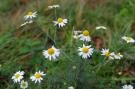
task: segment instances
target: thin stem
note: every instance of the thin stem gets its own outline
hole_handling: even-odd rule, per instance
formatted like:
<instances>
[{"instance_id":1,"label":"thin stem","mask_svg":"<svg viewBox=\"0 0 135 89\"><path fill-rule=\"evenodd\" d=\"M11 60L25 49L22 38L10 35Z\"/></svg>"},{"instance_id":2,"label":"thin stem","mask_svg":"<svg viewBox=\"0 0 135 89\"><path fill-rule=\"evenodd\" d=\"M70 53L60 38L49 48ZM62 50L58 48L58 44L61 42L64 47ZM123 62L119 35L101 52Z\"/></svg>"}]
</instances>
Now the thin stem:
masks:
<instances>
[{"instance_id":1,"label":"thin stem","mask_svg":"<svg viewBox=\"0 0 135 89\"><path fill-rule=\"evenodd\" d=\"M55 28L54 35L54 42L56 45L56 38L57 28ZM56 8L54 8L54 11L55 19L57 19L57 15Z\"/></svg>"},{"instance_id":2,"label":"thin stem","mask_svg":"<svg viewBox=\"0 0 135 89\"><path fill-rule=\"evenodd\" d=\"M36 0L36 7L38 11L39 8L39 0Z\"/></svg>"}]
</instances>

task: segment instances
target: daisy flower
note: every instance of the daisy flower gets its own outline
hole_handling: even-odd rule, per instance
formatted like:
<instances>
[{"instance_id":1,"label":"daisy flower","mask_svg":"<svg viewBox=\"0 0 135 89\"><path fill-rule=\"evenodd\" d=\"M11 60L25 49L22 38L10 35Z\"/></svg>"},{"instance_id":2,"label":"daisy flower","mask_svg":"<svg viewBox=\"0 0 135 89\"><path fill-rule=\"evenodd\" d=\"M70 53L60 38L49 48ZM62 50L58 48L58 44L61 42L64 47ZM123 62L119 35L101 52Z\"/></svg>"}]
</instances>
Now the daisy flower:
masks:
<instances>
[{"instance_id":1,"label":"daisy flower","mask_svg":"<svg viewBox=\"0 0 135 89\"><path fill-rule=\"evenodd\" d=\"M133 86L131 85L126 85L122 86L122 89L133 89Z\"/></svg>"},{"instance_id":2,"label":"daisy flower","mask_svg":"<svg viewBox=\"0 0 135 89\"><path fill-rule=\"evenodd\" d=\"M103 55L108 58L110 59L114 59L114 54L115 56L114 52L110 52L109 49L102 49L101 53L103 53L100 55Z\"/></svg>"},{"instance_id":3,"label":"daisy flower","mask_svg":"<svg viewBox=\"0 0 135 89\"><path fill-rule=\"evenodd\" d=\"M83 31L73 31L73 37L74 39L78 39L79 37L79 35L77 35Z\"/></svg>"},{"instance_id":4,"label":"daisy flower","mask_svg":"<svg viewBox=\"0 0 135 89\"><path fill-rule=\"evenodd\" d=\"M82 58L86 59L92 55L94 48L91 48L91 45L87 46L86 47L83 43L83 47L79 47L78 52L79 50L79 56L82 56Z\"/></svg>"},{"instance_id":5,"label":"daisy flower","mask_svg":"<svg viewBox=\"0 0 135 89\"><path fill-rule=\"evenodd\" d=\"M117 59L122 59L123 57L124 56L120 53L118 53L114 55L114 58Z\"/></svg>"},{"instance_id":6,"label":"daisy flower","mask_svg":"<svg viewBox=\"0 0 135 89\"><path fill-rule=\"evenodd\" d=\"M38 71L40 72L37 72L32 76L29 78L33 81L35 81L35 83L39 82L39 83L44 79L42 77L46 75L47 74L42 73L44 72Z\"/></svg>"},{"instance_id":7,"label":"daisy flower","mask_svg":"<svg viewBox=\"0 0 135 89\"><path fill-rule=\"evenodd\" d=\"M24 89L28 88L28 82L23 80L22 80L20 84L20 88Z\"/></svg>"},{"instance_id":8,"label":"daisy flower","mask_svg":"<svg viewBox=\"0 0 135 89\"><path fill-rule=\"evenodd\" d=\"M23 79L24 71L19 71L15 73L12 77L12 78L15 83L19 82Z\"/></svg>"},{"instance_id":9,"label":"daisy flower","mask_svg":"<svg viewBox=\"0 0 135 89\"><path fill-rule=\"evenodd\" d=\"M57 4L56 5L48 6L49 9L58 8L61 6Z\"/></svg>"},{"instance_id":10,"label":"daisy flower","mask_svg":"<svg viewBox=\"0 0 135 89\"><path fill-rule=\"evenodd\" d=\"M57 21L53 21L55 25L58 25L58 27L62 27L66 25L68 20L67 19L59 18L58 17Z\"/></svg>"},{"instance_id":11,"label":"daisy flower","mask_svg":"<svg viewBox=\"0 0 135 89\"><path fill-rule=\"evenodd\" d=\"M24 19L30 23L34 22L31 20L37 16L37 12L31 12L31 11L27 13L28 14L24 16Z\"/></svg>"},{"instance_id":12,"label":"daisy flower","mask_svg":"<svg viewBox=\"0 0 135 89\"><path fill-rule=\"evenodd\" d=\"M59 56L60 52L61 51L53 46L47 50L43 50L43 56L44 54L45 58L49 58L50 59L48 60L55 59Z\"/></svg>"},{"instance_id":13,"label":"daisy flower","mask_svg":"<svg viewBox=\"0 0 135 89\"><path fill-rule=\"evenodd\" d=\"M104 30L108 29L104 26L98 26L97 25L96 30L102 29L106 29Z\"/></svg>"},{"instance_id":14,"label":"daisy flower","mask_svg":"<svg viewBox=\"0 0 135 89\"><path fill-rule=\"evenodd\" d=\"M135 41L132 37L128 37L124 36L121 38L124 40L128 43L135 43Z\"/></svg>"},{"instance_id":15,"label":"daisy flower","mask_svg":"<svg viewBox=\"0 0 135 89\"><path fill-rule=\"evenodd\" d=\"M82 34L79 35L80 40L88 42L91 41L91 37L89 35L89 31L88 30L84 30L82 33Z\"/></svg>"},{"instance_id":16,"label":"daisy flower","mask_svg":"<svg viewBox=\"0 0 135 89\"><path fill-rule=\"evenodd\" d=\"M73 88L75 87L72 86L68 87L68 89L75 89Z\"/></svg>"}]
</instances>

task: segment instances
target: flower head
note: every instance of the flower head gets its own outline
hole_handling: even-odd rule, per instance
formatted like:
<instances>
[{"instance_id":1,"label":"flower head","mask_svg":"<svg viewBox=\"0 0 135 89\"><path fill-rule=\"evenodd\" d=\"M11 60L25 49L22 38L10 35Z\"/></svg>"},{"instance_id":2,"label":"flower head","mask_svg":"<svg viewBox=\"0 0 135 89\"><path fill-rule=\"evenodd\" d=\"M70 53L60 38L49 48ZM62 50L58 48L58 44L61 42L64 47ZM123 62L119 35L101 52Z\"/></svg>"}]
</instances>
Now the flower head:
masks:
<instances>
[{"instance_id":1,"label":"flower head","mask_svg":"<svg viewBox=\"0 0 135 89\"><path fill-rule=\"evenodd\" d=\"M23 79L24 71L19 71L15 73L12 77L12 78L15 83L19 82Z\"/></svg>"},{"instance_id":2,"label":"flower head","mask_svg":"<svg viewBox=\"0 0 135 89\"><path fill-rule=\"evenodd\" d=\"M121 38L124 40L128 43L135 43L135 41L132 37L128 37L124 36Z\"/></svg>"},{"instance_id":3,"label":"flower head","mask_svg":"<svg viewBox=\"0 0 135 89\"><path fill-rule=\"evenodd\" d=\"M49 9L58 8L61 6L57 4L55 5L48 6Z\"/></svg>"},{"instance_id":4,"label":"flower head","mask_svg":"<svg viewBox=\"0 0 135 89\"><path fill-rule=\"evenodd\" d=\"M133 89L133 86L131 85L126 85L122 86L122 89Z\"/></svg>"},{"instance_id":5,"label":"flower head","mask_svg":"<svg viewBox=\"0 0 135 89\"><path fill-rule=\"evenodd\" d=\"M48 50L43 50L43 56L44 54L45 58L49 58L51 61L51 59L55 59L59 56L60 52L59 49L58 49L53 46L52 47L47 49Z\"/></svg>"},{"instance_id":6,"label":"flower head","mask_svg":"<svg viewBox=\"0 0 135 89\"><path fill-rule=\"evenodd\" d=\"M20 84L20 87L23 89L29 88L28 87L28 82L23 80L22 80Z\"/></svg>"},{"instance_id":7,"label":"flower head","mask_svg":"<svg viewBox=\"0 0 135 89\"><path fill-rule=\"evenodd\" d=\"M29 78L33 81L35 81L35 83L39 82L40 83L42 79L43 81L43 78L41 78L47 74L42 73L44 72L39 71L37 72L32 76Z\"/></svg>"},{"instance_id":8,"label":"flower head","mask_svg":"<svg viewBox=\"0 0 135 89\"><path fill-rule=\"evenodd\" d=\"M108 29L104 26L98 26L97 25L96 30L102 29L106 29L104 30Z\"/></svg>"},{"instance_id":9,"label":"flower head","mask_svg":"<svg viewBox=\"0 0 135 89\"><path fill-rule=\"evenodd\" d=\"M32 23L33 21L33 17L34 19L37 15L37 12L31 12L31 11L27 13L24 17L24 18L28 23Z\"/></svg>"},{"instance_id":10,"label":"flower head","mask_svg":"<svg viewBox=\"0 0 135 89\"><path fill-rule=\"evenodd\" d=\"M75 87L72 86L68 87L68 89L75 89L73 88Z\"/></svg>"},{"instance_id":11,"label":"flower head","mask_svg":"<svg viewBox=\"0 0 135 89\"><path fill-rule=\"evenodd\" d=\"M124 56L120 53L118 53L114 55L114 58L117 59L122 59L123 57Z\"/></svg>"},{"instance_id":12,"label":"flower head","mask_svg":"<svg viewBox=\"0 0 135 89\"><path fill-rule=\"evenodd\" d=\"M78 52L79 50L79 56L82 56L82 58L86 59L92 55L94 48L91 48L91 45L87 46L86 47L83 43L83 47L79 47Z\"/></svg>"},{"instance_id":13,"label":"flower head","mask_svg":"<svg viewBox=\"0 0 135 89\"><path fill-rule=\"evenodd\" d=\"M68 20L67 19L59 18L58 17L57 21L53 21L55 25L58 25L58 27L62 27L66 25Z\"/></svg>"},{"instance_id":14,"label":"flower head","mask_svg":"<svg viewBox=\"0 0 135 89\"><path fill-rule=\"evenodd\" d=\"M100 55L103 55L108 58L110 59L114 59L114 54L115 56L114 52L110 52L109 49L102 49L101 53L103 53Z\"/></svg>"},{"instance_id":15,"label":"flower head","mask_svg":"<svg viewBox=\"0 0 135 89\"><path fill-rule=\"evenodd\" d=\"M83 31L73 31L73 37L74 39L78 39L79 37L79 35L77 35Z\"/></svg>"},{"instance_id":16,"label":"flower head","mask_svg":"<svg viewBox=\"0 0 135 89\"><path fill-rule=\"evenodd\" d=\"M80 40L88 42L91 41L91 36L90 38L89 31L88 30L84 30L82 33L82 34L79 35Z\"/></svg>"}]
</instances>

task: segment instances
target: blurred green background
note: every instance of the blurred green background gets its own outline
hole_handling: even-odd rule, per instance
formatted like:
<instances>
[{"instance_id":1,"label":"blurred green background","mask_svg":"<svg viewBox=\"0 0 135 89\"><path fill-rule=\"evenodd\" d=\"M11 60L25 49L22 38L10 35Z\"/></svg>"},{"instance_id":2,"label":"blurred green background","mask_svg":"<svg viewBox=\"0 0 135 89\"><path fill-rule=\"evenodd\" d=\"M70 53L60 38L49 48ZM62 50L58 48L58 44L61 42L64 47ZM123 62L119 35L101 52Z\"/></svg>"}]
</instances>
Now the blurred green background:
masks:
<instances>
[{"instance_id":1,"label":"blurred green background","mask_svg":"<svg viewBox=\"0 0 135 89\"><path fill-rule=\"evenodd\" d=\"M122 42L121 39L122 36L130 36L135 37L135 25L133 24L135 20L135 0L0 0L0 66L0 89L19 89L19 85L13 83L11 78L14 73L19 70L23 70L26 72L25 79L29 81L29 89L66 89L70 86L74 86L77 89L120 89L123 84L129 83L134 85L135 81L135 44L127 44ZM82 30L85 28L89 29L92 39L93 39L92 44L96 49L97 42L94 41L98 38L101 42L102 46L98 49L95 50L98 52L101 47L105 48L109 48L115 52L121 52L125 57L121 60L117 60L101 66L104 60L100 53L94 53L91 60L83 60L77 56L77 51L78 46L81 46L81 42L76 41L72 39L72 30ZM59 60L54 62L46 60L42 54L42 51L46 49L52 45L54 45L58 48L62 49L61 57L60 55ZM47 73L42 83L40 84L35 84L29 80L29 76L37 70L41 70ZM26 15L28 11L37 11L38 15L34 22L23 27L19 27L24 22L24 15ZM52 22L59 17L67 18L69 20L68 25L61 29L56 28ZM48 10L48 5L59 4L60 8L56 9L56 14L54 9ZM96 31L95 27L101 25L105 26L109 29L105 30L100 30Z\"/></svg>"}]
</instances>

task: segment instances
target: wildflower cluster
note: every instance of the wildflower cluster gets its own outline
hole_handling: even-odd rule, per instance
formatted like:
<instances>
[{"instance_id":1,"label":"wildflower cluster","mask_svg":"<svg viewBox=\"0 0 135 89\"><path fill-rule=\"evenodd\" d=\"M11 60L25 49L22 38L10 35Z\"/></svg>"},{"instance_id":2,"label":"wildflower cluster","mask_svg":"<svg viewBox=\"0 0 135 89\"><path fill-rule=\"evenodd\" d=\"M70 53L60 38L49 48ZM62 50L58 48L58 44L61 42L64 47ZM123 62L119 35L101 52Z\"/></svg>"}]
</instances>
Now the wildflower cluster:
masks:
<instances>
[{"instance_id":1,"label":"wildflower cluster","mask_svg":"<svg viewBox=\"0 0 135 89\"><path fill-rule=\"evenodd\" d=\"M28 81L24 81L24 71L17 71L12 77L12 78L14 82L15 83L19 83L20 84L20 88L24 89L28 88ZM35 83L39 82L39 83L43 80L43 76L47 75L43 73L45 72L37 71L39 72L37 72L33 75L30 77L31 81L34 81Z\"/></svg>"},{"instance_id":2,"label":"wildflower cluster","mask_svg":"<svg viewBox=\"0 0 135 89\"><path fill-rule=\"evenodd\" d=\"M83 42L80 47L76 47L79 49L76 50L78 55L79 56L84 59L90 59L92 56L95 50L96 49L92 46L91 41L92 41L89 30L87 29L86 29L82 31L74 31L73 34L73 38L76 38L74 39L79 40ZM42 51L43 55L46 59L53 60L57 60L61 53L61 50L55 47L53 43L51 47L44 50ZM101 55L110 60L117 59L122 59L124 57L120 52L116 53L118 52L111 52L109 48L102 48L102 50L100 52ZM23 89L28 88L28 82L26 81L24 81L24 71L19 71L15 73L12 77L12 78L14 82L15 83L19 83L21 88ZM38 71L39 72L35 72L30 78L32 82L33 80L36 84L37 82L39 83L43 80L43 76L45 76L44 72ZM24 15L25 23L20 26L22 26L26 25L28 23L32 23L34 18L37 17L37 12L28 12L28 13L25 17ZM53 24L59 28L66 26L67 22L68 24L68 19L59 17L55 20L51 22L55 23ZM133 38L124 36L124 37L121 38L126 41L128 43L134 43L135 41ZM133 86L129 85L125 85L121 88L126 89L133 89ZM49 9L57 8L61 6L58 5L54 5L52 6L48 6ZM107 29L107 28L103 26L99 26L95 28L97 29L95 30L103 29ZM74 87L70 86L72 87L68 87L68 89L74 89Z\"/></svg>"}]
</instances>

